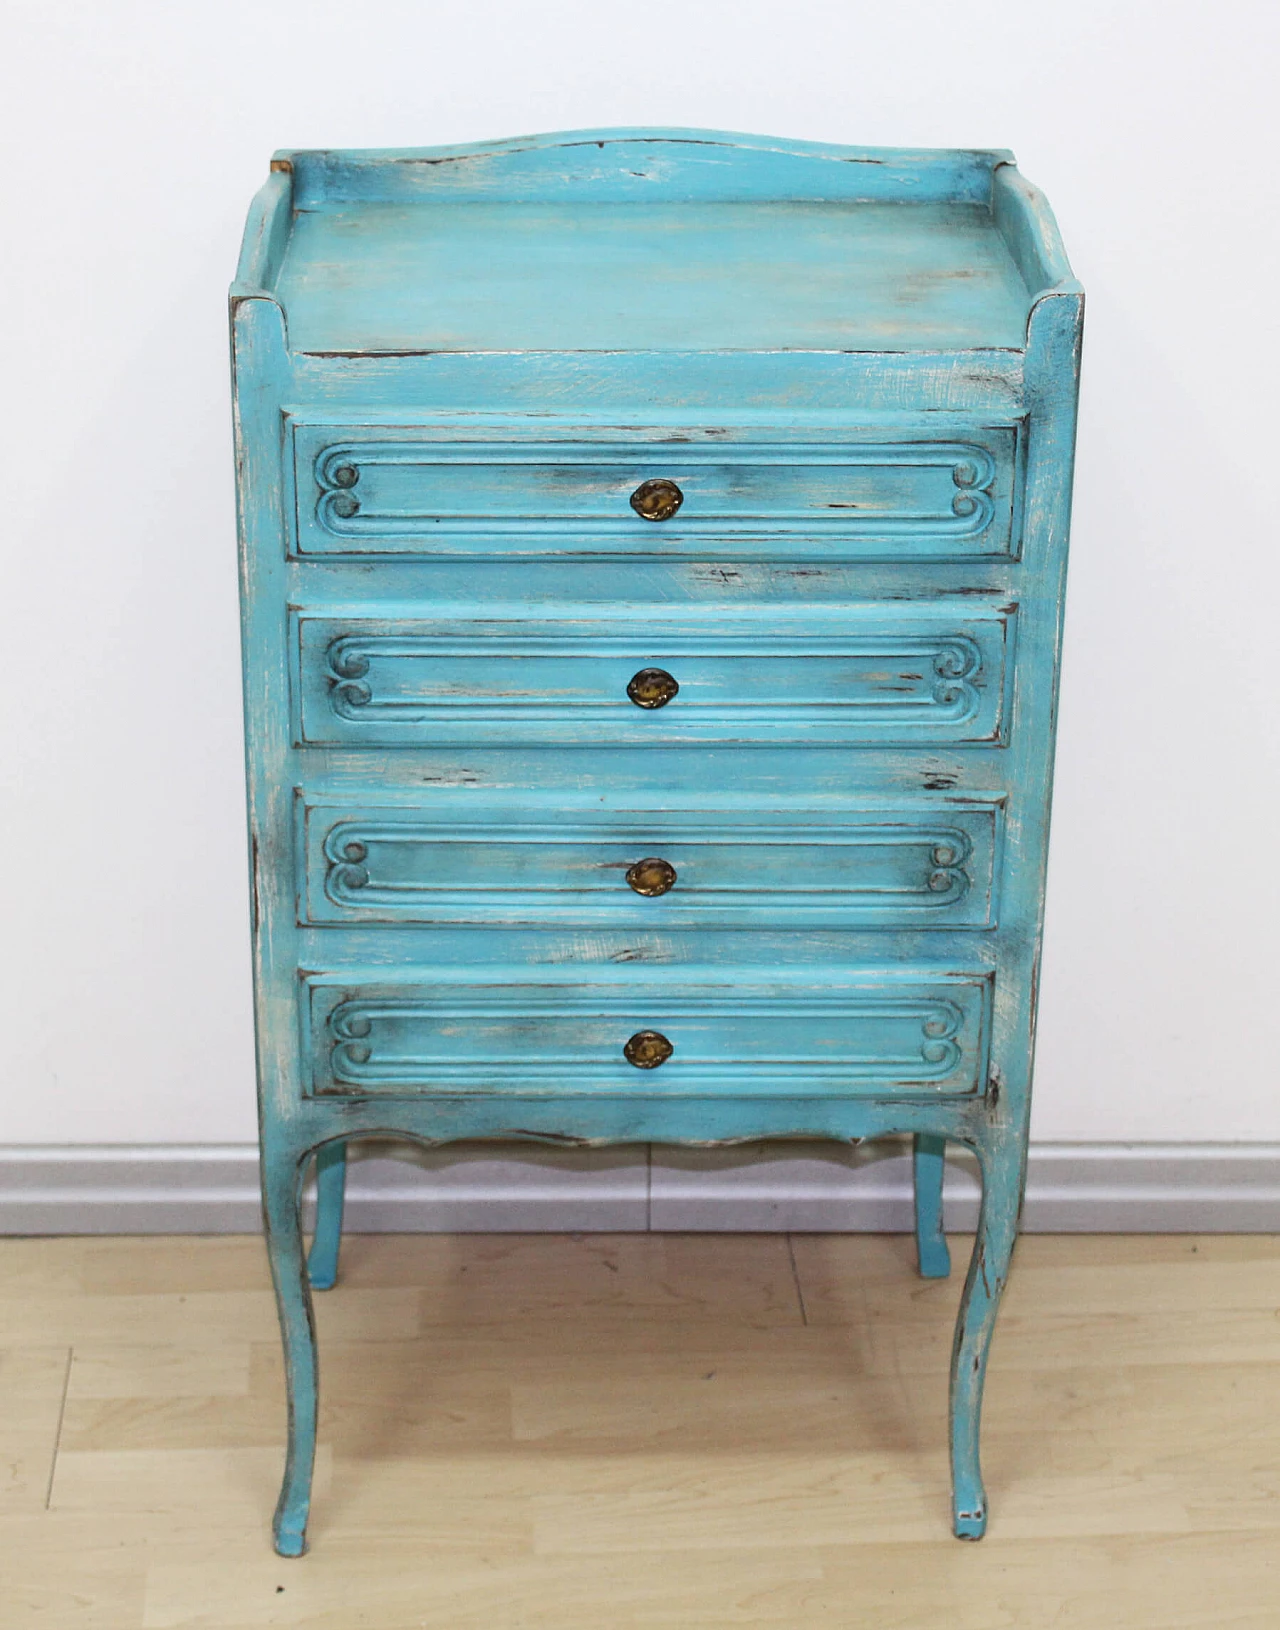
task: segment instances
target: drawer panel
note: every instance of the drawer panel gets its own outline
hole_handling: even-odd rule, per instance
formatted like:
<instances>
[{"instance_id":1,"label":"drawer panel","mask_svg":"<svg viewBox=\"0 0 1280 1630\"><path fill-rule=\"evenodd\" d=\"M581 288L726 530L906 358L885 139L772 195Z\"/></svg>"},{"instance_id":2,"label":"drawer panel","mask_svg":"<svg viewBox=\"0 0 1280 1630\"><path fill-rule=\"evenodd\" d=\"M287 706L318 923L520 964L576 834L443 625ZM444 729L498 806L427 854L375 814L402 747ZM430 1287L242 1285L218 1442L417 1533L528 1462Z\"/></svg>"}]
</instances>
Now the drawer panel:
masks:
<instances>
[{"instance_id":1,"label":"drawer panel","mask_svg":"<svg viewBox=\"0 0 1280 1630\"><path fill-rule=\"evenodd\" d=\"M987 975L886 969L785 982L738 968L738 978L699 983L686 967L646 981L565 983L442 981L427 969L389 984L314 975L304 984L304 1026L310 1037L312 1096L613 1095L629 1097L971 1095L985 1082L991 985ZM660 1059L665 1048L669 1055L654 1067L639 1067L627 1058Z\"/></svg>"},{"instance_id":2,"label":"drawer panel","mask_svg":"<svg viewBox=\"0 0 1280 1630\"><path fill-rule=\"evenodd\" d=\"M293 615L299 745L366 747L418 747L455 744L628 745L749 742L865 745L993 743L1003 740L1013 623L1012 608L960 609L934 601L892 610L869 606L786 614L767 608L727 608L712 617L655 616L653 608L621 605L590 616L543 620L486 615L452 618L338 616L316 611Z\"/></svg>"},{"instance_id":3,"label":"drawer panel","mask_svg":"<svg viewBox=\"0 0 1280 1630\"><path fill-rule=\"evenodd\" d=\"M615 554L699 558L964 559L1016 553L1014 520L1019 438L1017 426L967 426L952 439L932 440L870 431L808 446L787 442L687 445L695 436L673 432L669 441L489 441L437 439L413 428L294 425L295 537L299 555L583 556ZM665 519L647 519L632 506L633 493L653 480L675 483L683 502Z\"/></svg>"},{"instance_id":4,"label":"drawer panel","mask_svg":"<svg viewBox=\"0 0 1280 1630\"><path fill-rule=\"evenodd\" d=\"M300 802L299 883L300 917L305 923L569 925L650 928L717 926L987 927L993 925L998 805L807 809L803 803L614 810L471 802L470 810L324 801L305 795Z\"/></svg>"}]
</instances>

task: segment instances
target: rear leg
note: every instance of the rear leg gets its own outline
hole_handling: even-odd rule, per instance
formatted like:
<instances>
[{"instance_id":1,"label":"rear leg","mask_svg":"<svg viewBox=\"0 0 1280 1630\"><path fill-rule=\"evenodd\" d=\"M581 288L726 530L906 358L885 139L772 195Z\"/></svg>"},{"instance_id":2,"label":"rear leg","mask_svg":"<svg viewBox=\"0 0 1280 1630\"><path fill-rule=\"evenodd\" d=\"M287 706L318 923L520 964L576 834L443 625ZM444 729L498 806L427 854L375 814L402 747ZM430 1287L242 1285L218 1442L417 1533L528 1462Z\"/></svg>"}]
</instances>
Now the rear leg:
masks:
<instances>
[{"instance_id":1,"label":"rear leg","mask_svg":"<svg viewBox=\"0 0 1280 1630\"><path fill-rule=\"evenodd\" d=\"M337 1276L344 1208L346 1163L346 1144L342 1140L323 1145L315 1156L317 1191L315 1230L308 1258L308 1268L311 1286L316 1290L326 1290L333 1287Z\"/></svg>"},{"instance_id":2,"label":"rear leg","mask_svg":"<svg viewBox=\"0 0 1280 1630\"><path fill-rule=\"evenodd\" d=\"M950 1275L951 1260L943 1229L943 1189L946 1138L922 1133L915 1135L913 1157L915 1227L919 1272L923 1278L946 1278Z\"/></svg>"}]
</instances>

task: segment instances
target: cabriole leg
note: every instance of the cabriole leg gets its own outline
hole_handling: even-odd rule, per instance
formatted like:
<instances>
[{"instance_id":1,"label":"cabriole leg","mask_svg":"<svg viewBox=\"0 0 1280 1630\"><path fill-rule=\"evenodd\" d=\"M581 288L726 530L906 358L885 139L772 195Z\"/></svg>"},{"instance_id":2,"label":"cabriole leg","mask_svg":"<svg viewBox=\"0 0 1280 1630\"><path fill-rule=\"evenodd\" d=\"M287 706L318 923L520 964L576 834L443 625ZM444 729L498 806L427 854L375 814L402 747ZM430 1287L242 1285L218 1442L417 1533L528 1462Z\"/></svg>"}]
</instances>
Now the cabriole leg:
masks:
<instances>
[{"instance_id":1,"label":"cabriole leg","mask_svg":"<svg viewBox=\"0 0 1280 1630\"><path fill-rule=\"evenodd\" d=\"M1023 1159L1020 1143L1012 1142L1003 1147L978 1150L983 1185L980 1216L956 1327L951 1369L950 1414L954 1531L958 1538L977 1539L984 1534L987 1521L987 1506L980 1465L980 1422L986 1363L1000 1298L1006 1282L1017 1232Z\"/></svg>"},{"instance_id":2,"label":"cabriole leg","mask_svg":"<svg viewBox=\"0 0 1280 1630\"><path fill-rule=\"evenodd\" d=\"M312 1288L317 1290L331 1289L336 1281L341 1240L345 1188L346 1146L343 1141L325 1144L316 1154L316 1174L317 1192L315 1230L308 1258L308 1269Z\"/></svg>"},{"instance_id":3,"label":"cabriole leg","mask_svg":"<svg viewBox=\"0 0 1280 1630\"><path fill-rule=\"evenodd\" d=\"M273 1523L276 1550L283 1556L298 1556L304 1552L315 1450L317 1407L317 1372L315 1335L303 1245L300 1208L300 1167L289 1154L273 1158L263 1151L263 1194L267 1250L275 1288L283 1342L288 1408L288 1444L284 1479Z\"/></svg>"},{"instance_id":4,"label":"cabriole leg","mask_svg":"<svg viewBox=\"0 0 1280 1630\"><path fill-rule=\"evenodd\" d=\"M945 1278L950 1274L951 1260L943 1229L943 1186L945 1166L945 1138L927 1134L915 1134L913 1160L915 1227L919 1271L922 1277Z\"/></svg>"}]
</instances>

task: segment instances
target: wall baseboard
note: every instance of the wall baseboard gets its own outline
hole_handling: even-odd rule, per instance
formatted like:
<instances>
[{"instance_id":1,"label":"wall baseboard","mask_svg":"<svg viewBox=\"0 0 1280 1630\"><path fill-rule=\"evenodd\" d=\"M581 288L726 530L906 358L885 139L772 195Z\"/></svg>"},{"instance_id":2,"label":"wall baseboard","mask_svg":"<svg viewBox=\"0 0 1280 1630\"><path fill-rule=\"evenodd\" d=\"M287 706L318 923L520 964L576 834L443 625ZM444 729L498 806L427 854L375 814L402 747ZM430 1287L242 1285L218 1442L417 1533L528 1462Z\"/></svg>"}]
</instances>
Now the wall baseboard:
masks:
<instances>
[{"instance_id":1,"label":"wall baseboard","mask_svg":"<svg viewBox=\"0 0 1280 1630\"><path fill-rule=\"evenodd\" d=\"M662 1231L905 1231L911 1227L910 1163L901 1140L859 1146L775 1144L721 1150L611 1149L572 1153L473 1145L433 1151L363 1144L352 1159L346 1224L354 1232ZM0 1146L0 1234L233 1233L260 1227L255 1146ZM1024 1228L1042 1232L1271 1232L1280 1230L1280 1146L1196 1144L1038 1144L1031 1149ZM973 1228L979 1189L971 1160L958 1150L947 1167L947 1225L958 1231Z\"/></svg>"}]
</instances>

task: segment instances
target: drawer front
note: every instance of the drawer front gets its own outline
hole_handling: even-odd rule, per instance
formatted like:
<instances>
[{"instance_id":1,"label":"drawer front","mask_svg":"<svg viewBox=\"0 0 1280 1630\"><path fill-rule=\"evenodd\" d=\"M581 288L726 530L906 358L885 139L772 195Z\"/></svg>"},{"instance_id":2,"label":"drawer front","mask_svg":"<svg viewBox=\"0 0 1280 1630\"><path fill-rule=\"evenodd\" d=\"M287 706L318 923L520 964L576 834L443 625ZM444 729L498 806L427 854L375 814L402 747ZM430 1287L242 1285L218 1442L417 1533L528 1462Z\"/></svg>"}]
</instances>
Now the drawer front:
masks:
<instances>
[{"instance_id":1,"label":"drawer front","mask_svg":"<svg viewBox=\"0 0 1280 1630\"><path fill-rule=\"evenodd\" d=\"M542 621L488 617L438 619L344 617L306 611L293 616L299 746L416 747L459 744L626 745L751 742L832 745L949 745L1003 741L1014 614L1007 606L983 613L924 602L891 612L869 606L805 615L728 608L713 618L655 617L650 607L618 606L605 615Z\"/></svg>"},{"instance_id":2,"label":"drawer front","mask_svg":"<svg viewBox=\"0 0 1280 1630\"><path fill-rule=\"evenodd\" d=\"M874 432L815 445L763 442L693 446L675 431L669 441L494 442L435 439L406 427L362 428L301 424L294 426L295 552L307 555L583 556L616 554L700 558L963 559L1014 554L1019 439L1017 426L973 426L949 440L886 439ZM658 493L646 504L641 490L653 482L675 485L679 507Z\"/></svg>"},{"instance_id":3,"label":"drawer front","mask_svg":"<svg viewBox=\"0 0 1280 1630\"><path fill-rule=\"evenodd\" d=\"M992 927L998 806L815 810L800 803L615 811L490 804L468 810L329 802L303 797L300 807L300 920L315 924L551 924L648 928L712 926Z\"/></svg>"},{"instance_id":4,"label":"drawer front","mask_svg":"<svg viewBox=\"0 0 1280 1630\"><path fill-rule=\"evenodd\" d=\"M954 1097L978 1093L985 1079L990 1007L989 979L985 975L884 970L790 983L761 981L758 970L737 970L740 978L699 984L687 968L641 985L441 982L428 971L390 983L341 982L314 975L304 986L304 1026L311 1039L312 1096L518 1095L660 1097L876 1096L910 1094Z\"/></svg>"}]
</instances>

